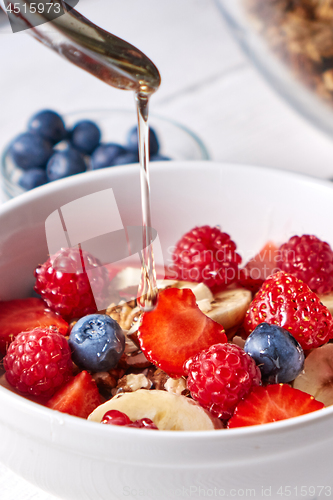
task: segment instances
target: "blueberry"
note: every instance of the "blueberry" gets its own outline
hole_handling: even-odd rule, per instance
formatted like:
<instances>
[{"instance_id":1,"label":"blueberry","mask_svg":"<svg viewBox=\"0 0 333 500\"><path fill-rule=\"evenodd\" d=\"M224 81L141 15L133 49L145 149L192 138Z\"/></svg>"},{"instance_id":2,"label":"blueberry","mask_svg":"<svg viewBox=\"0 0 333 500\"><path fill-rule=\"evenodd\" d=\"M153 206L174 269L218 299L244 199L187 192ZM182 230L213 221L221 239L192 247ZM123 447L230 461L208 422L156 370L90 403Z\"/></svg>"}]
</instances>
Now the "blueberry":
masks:
<instances>
[{"instance_id":1,"label":"blueberry","mask_svg":"<svg viewBox=\"0 0 333 500\"><path fill-rule=\"evenodd\" d=\"M98 147L93 153L91 157L91 166L93 170L98 169L104 168L115 165L114 161L119 157L127 153L127 151L124 147L119 144L115 143L109 143L107 144L103 144Z\"/></svg>"},{"instance_id":2,"label":"blueberry","mask_svg":"<svg viewBox=\"0 0 333 500\"><path fill-rule=\"evenodd\" d=\"M115 159L113 164L116 166L117 165L124 165L133 163L137 163L139 161L138 154L134 152L130 152L130 151L124 154L119 156Z\"/></svg>"},{"instance_id":3,"label":"blueberry","mask_svg":"<svg viewBox=\"0 0 333 500\"><path fill-rule=\"evenodd\" d=\"M26 132L19 135L13 140L9 147L9 154L16 165L24 170L28 170L32 168L44 168L46 165L53 152L51 143L38 135L30 132Z\"/></svg>"},{"instance_id":4,"label":"blueberry","mask_svg":"<svg viewBox=\"0 0 333 500\"><path fill-rule=\"evenodd\" d=\"M55 145L54 144L53 151L55 152L67 150L69 148L73 148L71 142L68 140L66 139L61 141Z\"/></svg>"},{"instance_id":5,"label":"blueberry","mask_svg":"<svg viewBox=\"0 0 333 500\"><path fill-rule=\"evenodd\" d=\"M76 174L84 172L86 169L86 165L82 156L77 150L71 147L69 147L62 151L56 151L50 159L47 164L46 172L48 180L52 181L66 177Z\"/></svg>"},{"instance_id":6,"label":"blueberry","mask_svg":"<svg viewBox=\"0 0 333 500\"><path fill-rule=\"evenodd\" d=\"M293 336L286 330L276 325L272 325L265 323L260 323L248 337L245 343L244 349L255 361L261 371L263 381L270 383L288 383L295 379L302 370L304 363L304 353L302 348Z\"/></svg>"},{"instance_id":7,"label":"blueberry","mask_svg":"<svg viewBox=\"0 0 333 500\"><path fill-rule=\"evenodd\" d=\"M109 316L100 314L91 314L80 319L72 328L69 339L69 344L72 351L72 358L75 364L83 368L94 372L101 371L107 371L115 367L124 351L125 345L125 337L118 323Z\"/></svg>"},{"instance_id":8,"label":"blueberry","mask_svg":"<svg viewBox=\"0 0 333 500\"><path fill-rule=\"evenodd\" d=\"M154 155L150 157L150 161L154 162L155 161L170 161L171 159L172 158L159 154L155 154L157 155Z\"/></svg>"},{"instance_id":9,"label":"blueberry","mask_svg":"<svg viewBox=\"0 0 333 500\"><path fill-rule=\"evenodd\" d=\"M138 136L137 127L133 127L129 132L127 138L127 145L128 149L134 152L138 152ZM153 128L149 128L149 152L150 156L156 155L158 153L159 149L159 143L156 132L155 132Z\"/></svg>"},{"instance_id":10,"label":"blueberry","mask_svg":"<svg viewBox=\"0 0 333 500\"><path fill-rule=\"evenodd\" d=\"M82 153L89 155L96 149L100 142L101 136L101 132L98 126L94 122L87 120L82 120L75 125L71 133L71 141L73 146Z\"/></svg>"},{"instance_id":11,"label":"blueberry","mask_svg":"<svg viewBox=\"0 0 333 500\"><path fill-rule=\"evenodd\" d=\"M42 185L48 182L45 169L29 169L31 170L24 171L21 177L19 178L18 183L20 186L26 190L30 190L34 188Z\"/></svg>"},{"instance_id":12,"label":"blueberry","mask_svg":"<svg viewBox=\"0 0 333 500\"><path fill-rule=\"evenodd\" d=\"M55 144L65 138L67 134L64 122L62 118L59 114L54 111L50 110L44 110L35 114L30 120L28 124L28 128L30 132L36 133L44 138L48 140L53 144Z\"/></svg>"}]
</instances>

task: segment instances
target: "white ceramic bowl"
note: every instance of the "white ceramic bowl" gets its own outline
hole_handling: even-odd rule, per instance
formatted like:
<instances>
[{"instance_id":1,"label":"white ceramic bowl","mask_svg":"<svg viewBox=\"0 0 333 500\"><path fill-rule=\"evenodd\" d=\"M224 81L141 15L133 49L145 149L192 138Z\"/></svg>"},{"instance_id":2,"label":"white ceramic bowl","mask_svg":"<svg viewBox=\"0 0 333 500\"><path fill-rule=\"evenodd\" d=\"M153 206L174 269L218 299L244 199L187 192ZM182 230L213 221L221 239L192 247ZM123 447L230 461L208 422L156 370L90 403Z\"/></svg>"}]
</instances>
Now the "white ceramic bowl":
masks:
<instances>
[{"instance_id":1,"label":"white ceramic bowl","mask_svg":"<svg viewBox=\"0 0 333 500\"><path fill-rule=\"evenodd\" d=\"M227 430L196 432L147 431L109 426L83 420L42 407L0 387L0 461L31 482L65 500L113 500L126 498L164 500L205 497L230 498L299 498L330 497L333 486L332 465L333 433L333 407L300 417L262 426ZM169 247L188 229L201 224L218 224L233 237L242 253L247 256L257 251L269 238L279 242L296 233L313 233L333 244L333 228L328 222L333 209L333 186L328 183L284 172L246 166L213 164L208 162L183 163L153 164L151 173L153 225L157 229L167 261ZM44 223L49 214L61 206L82 196L111 187L114 191L124 225L140 224L139 172L136 166L112 168L68 178L34 190L0 206L0 277L0 298L5 299L29 295L33 282L32 269L47 256Z\"/></svg>"}]
</instances>

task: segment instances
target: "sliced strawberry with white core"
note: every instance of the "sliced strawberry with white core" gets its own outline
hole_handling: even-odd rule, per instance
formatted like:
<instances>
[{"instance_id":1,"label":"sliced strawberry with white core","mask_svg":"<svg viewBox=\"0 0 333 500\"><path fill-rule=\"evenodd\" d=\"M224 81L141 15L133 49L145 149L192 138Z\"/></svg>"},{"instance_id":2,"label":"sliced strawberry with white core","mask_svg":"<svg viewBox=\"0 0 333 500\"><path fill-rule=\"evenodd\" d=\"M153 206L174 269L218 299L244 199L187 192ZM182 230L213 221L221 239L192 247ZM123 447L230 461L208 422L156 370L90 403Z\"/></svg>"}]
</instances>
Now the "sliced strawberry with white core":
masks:
<instances>
[{"instance_id":1,"label":"sliced strawberry with white core","mask_svg":"<svg viewBox=\"0 0 333 500\"><path fill-rule=\"evenodd\" d=\"M60 333L66 335L68 328L68 323L58 314L50 310L42 299L35 298L27 298L8 301L0 301L0 354L5 354L9 344L13 341L17 334L38 327L42 328L53 327Z\"/></svg>"},{"instance_id":2,"label":"sliced strawberry with white core","mask_svg":"<svg viewBox=\"0 0 333 500\"><path fill-rule=\"evenodd\" d=\"M239 284L254 292L258 291L262 284L270 275L279 271L281 257L279 249L273 242L268 242L262 249L262 250L251 259L247 263L240 271L240 275Z\"/></svg>"},{"instance_id":3,"label":"sliced strawberry with white core","mask_svg":"<svg viewBox=\"0 0 333 500\"><path fill-rule=\"evenodd\" d=\"M87 371L82 371L56 392L52 398L48 401L47 406L52 409L75 416L86 419L93 410L101 404L101 398L96 383Z\"/></svg>"},{"instance_id":4,"label":"sliced strawberry with white core","mask_svg":"<svg viewBox=\"0 0 333 500\"><path fill-rule=\"evenodd\" d=\"M310 395L291 387L287 384L274 384L263 387L261 386L254 387L247 397L244 398L237 406L233 416L228 423L228 428L257 425L274 422L306 414L324 408L323 404L316 400Z\"/></svg>"}]
</instances>

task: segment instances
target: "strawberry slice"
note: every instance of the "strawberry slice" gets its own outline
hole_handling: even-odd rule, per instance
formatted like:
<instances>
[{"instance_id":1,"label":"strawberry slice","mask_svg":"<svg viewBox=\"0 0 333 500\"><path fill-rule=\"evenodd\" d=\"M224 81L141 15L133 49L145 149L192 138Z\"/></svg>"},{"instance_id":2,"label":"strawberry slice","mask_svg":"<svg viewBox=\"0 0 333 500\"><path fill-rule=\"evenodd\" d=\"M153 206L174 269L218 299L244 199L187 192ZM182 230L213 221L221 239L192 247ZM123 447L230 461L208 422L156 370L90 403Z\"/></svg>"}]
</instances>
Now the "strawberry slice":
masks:
<instances>
[{"instance_id":1,"label":"strawberry slice","mask_svg":"<svg viewBox=\"0 0 333 500\"><path fill-rule=\"evenodd\" d=\"M149 360L171 376L176 378L184 375L183 363L190 357L214 344L228 342L222 326L209 318L197 307L195 294L189 289L168 288L159 293L157 306L154 311L144 313L138 335L141 349Z\"/></svg>"},{"instance_id":2,"label":"strawberry slice","mask_svg":"<svg viewBox=\"0 0 333 500\"><path fill-rule=\"evenodd\" d=\"M294 336L304 350L315 348L324 344L333 337L333 319L331 314L327 308L321 302L319 298L305 283L293 276L281 271L271 276L269 276L251 303L244 320L244 327L248 335L260 324L263 323L275 324L287 330L290 334Z\"/></svg>"},{"instance_id":3,"label":"strawberry slice","mask_svg":"<svg viewBox=\"0 0 333 500\"><path fill-rule=\"evenodd\" d=\"M31 330L36 327L55 327L61 334L66 335L68 328L68 323L57 314L48 309L46 304L43 300L36 298L27 298L8 301L0 301L0 354L5 354L8 346L19 332Z\"/></svg>"},{"instance_id":4,"label":"strawberry slice","mask_svg":"<svg viewBox=\"0 0 333 500\"><path fill-rule=\"evenodd\" d=\"M228 423L228 428L242 427L269 423L298 416L312 412L323 408L324 404L316 400L307 393L291 387L287 384L274 384L264 387L260 386L254 387L247 397L244 398L237 406L233 415Z\"/></svg>"},{"instance_id":5,"label":"strawberry slice","mask_svg":"<svg viewBox=\"0 0 333 500\"><path fill-rule=\"evenodd\" d=\"M48 402L46 407L65 413L82 418L86 419L95 408L101 404L101 398L96 383L87 371L82 371L56 392Z\"/></svg>"},{"instance_id":6,"label":"strawberry slice","mask_svg":"<svg viewBox=\"0 0 333 500\"><path fill-rule=\"evenodd\" d=\"M252 258L240 271L239 284L244 287L254 292L257 292L263 283L270 275L279 271L279 265L281 257L279 248L272 242L268 242L257 255Z\"/></svg>"},{"instance_id":7,"label":"strawberry slice","mask_svg":"<svg viewBox=\"0 0 333 500\"><path fill-rule=\"evenodd\" d=\"M294 389L287 384L272 384L265 387L260 386L254 387L250 393L237 405L233 415L228 423L228 428L241 427L252 425L266 424L287 418L298 417L325 407L324 405L305 392Z\"/></svg>"}]
</instances>

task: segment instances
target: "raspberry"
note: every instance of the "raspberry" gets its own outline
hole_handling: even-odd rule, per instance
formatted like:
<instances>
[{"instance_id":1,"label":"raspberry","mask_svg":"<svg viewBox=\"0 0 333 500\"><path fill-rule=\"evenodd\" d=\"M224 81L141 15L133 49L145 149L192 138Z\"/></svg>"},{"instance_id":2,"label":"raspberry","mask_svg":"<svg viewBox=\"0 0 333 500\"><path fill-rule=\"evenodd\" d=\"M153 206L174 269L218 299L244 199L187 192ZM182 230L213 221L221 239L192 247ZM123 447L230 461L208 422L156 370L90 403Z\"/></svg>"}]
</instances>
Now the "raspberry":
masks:
<instances>
[{"instance_id":1,"label":"raspberry","mask_svg":"<svg viewBox=\"0 0 333 500\"><path fill-rule=\"evenodd\" d=\"M58 332L43 328L36 328L32 330L18 334L7 350L7 353L3 360L7 381L15 388L23 394L29 394L34 396L51 397L56 391L61 386L68 380L72 373L73 367L71 359L71 353L66 338Z\"/></svg>"},{"instance_id":2,"label":"raspberry","mask_svg":"<svg viewBox=\"0 0 333 500\"><path fill-rule=\"evenodd\" d=\"M304 235L302 236L294 236L286 243L280 247L280 253L281 261L279 267L288 274L291 274L305 283L317 294L322 294L327 293L333 290L333 252L329 244L312 235Z\"/></svg>"},{"instance_id":3,"label":"raspberry","mask_svg":"<svg viewBox=\"0 0 333 500\"><path fill-rule=\"evenodd\" d=\"M235 344L216 344L207 349L202 351L185 362L184 368L185 372L188 376L187 381L187 387L190 391L193 398L202 406L207 409L216 417L226 420L231 417L236 406L241 399L248 394L252 387L259 385L261 381L260 371L255 362L248 354Z\"/></svg>"},{"instance_id":4,"label":"raspberry","mask_svg":"<svg viewBox=\"0 0 333 500\"><path fill-rule=\"evenodd\" d=\"M231 283L237 280L238 270L238 266L241 262L241 257L236 252L236 244L232 241L227 233L223 233L218 227L207 226L196 227L184 235L176 245L173 254L173 258L174 264L171 272L177 272L177 279L188 281L201 282L213 289L222 289Z\"/></svg>"},{"instance_id":5,"label":"raspberry","mask_svg":"<svg viewBox=\"0 0 333 500\"><path fill-rule=\"evenodd\" d=\"M78 248L70 248L62 249L35 270L36 283L34 288L36 292L40 294L50 309L58 313L65 319L69 321L80 318L86 315L96 313L97 309L91 287L86 270L94 269L94 293L102 294L108 282L108 272L94 256Z\"/></svg>"}]
</instances>

